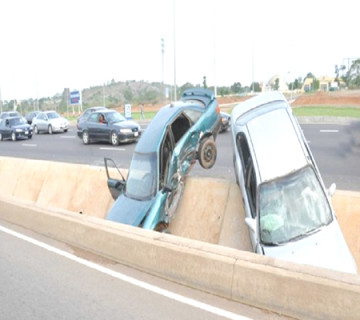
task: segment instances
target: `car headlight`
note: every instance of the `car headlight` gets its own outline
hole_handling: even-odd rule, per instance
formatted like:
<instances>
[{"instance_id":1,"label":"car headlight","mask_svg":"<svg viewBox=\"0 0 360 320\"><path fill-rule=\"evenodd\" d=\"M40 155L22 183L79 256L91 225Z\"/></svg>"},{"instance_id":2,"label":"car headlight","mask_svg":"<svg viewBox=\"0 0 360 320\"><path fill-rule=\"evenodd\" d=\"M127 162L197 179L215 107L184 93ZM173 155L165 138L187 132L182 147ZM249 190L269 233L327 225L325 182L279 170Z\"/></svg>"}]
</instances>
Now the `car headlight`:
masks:
<instances>
[{"instance_id":1,"label":"car headlight","mask_svg":"<svg viewBox=\"0 0 360 320\"><path fill-rule=\"evenodd\" d=\"M120 133L132 133L132 130L127 128L122 128L121 130L120 128Z\"/></svg>"},{"instance_id":2,"label":"car headlight","mask_svg":"<svg viewBox=\"0 0 360 320\"><path fill-rule=\"evenodd\" d=\"M19 132L17 133L22 132L23 132L23 130L18 128L17 130L16 128L16 132Z\"/></svg>"}]
</instances>

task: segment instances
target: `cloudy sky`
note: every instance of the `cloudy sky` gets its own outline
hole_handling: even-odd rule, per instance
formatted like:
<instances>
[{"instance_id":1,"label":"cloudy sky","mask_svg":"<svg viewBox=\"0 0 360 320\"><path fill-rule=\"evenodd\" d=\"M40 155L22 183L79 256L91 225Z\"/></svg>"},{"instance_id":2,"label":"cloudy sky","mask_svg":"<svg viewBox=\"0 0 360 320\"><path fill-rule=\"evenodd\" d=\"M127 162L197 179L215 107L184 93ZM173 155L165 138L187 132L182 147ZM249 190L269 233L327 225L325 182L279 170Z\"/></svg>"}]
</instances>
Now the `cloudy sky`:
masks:
<instances>
[{"instance_id":1,"label":"cloudy sky","mask_svg":"<svg viewBox=\"0 0 360 320\"><path fill-rule=\"evenodd\" d=\"M174 55L176 63L176 84L181 85L187 82L199 84L206 75L208 85L229 85L239 81L243 86L251 84L252 80L260 82L268 80L277 73L289 81L311 72L318 77L325 75L334 76L334 66L348 63L346 59L360 56L358 29L358 8L356 0L329 1L321 0L286 1L276 0L243 1L238 0L88 0L1 0L0 5L0 87L2 100L34 98L54 95L62 92L64 88L79 89L102 84L112 80L119 81L131 80L162 81L161 37L165 43L164 64L164 82L174 84Z\"/></svg>"}]
</instances>

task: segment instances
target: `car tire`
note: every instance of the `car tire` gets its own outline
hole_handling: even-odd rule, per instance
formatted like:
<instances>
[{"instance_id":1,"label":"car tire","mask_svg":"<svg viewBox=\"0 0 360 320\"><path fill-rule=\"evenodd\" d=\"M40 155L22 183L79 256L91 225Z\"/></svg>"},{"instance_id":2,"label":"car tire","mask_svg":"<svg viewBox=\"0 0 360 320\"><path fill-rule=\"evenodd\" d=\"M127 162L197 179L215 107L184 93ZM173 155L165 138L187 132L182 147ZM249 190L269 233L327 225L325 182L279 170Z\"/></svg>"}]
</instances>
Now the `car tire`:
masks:
<instances>
[{"instance_id":1,"label":"car tire","mask_svg":"<svg viewBox=\"0 0 360 320\"><path fill-rule=\"evenodd\" d=\"M199 149L198 158L200 164L203 168L208 169L212 168L215 163L217 155L217 150L215 142L212 138L205 138L205 139L201 141Z\"/></svg>"},{"instance_id":2,"label":"car tire","mask_svg":"<svg viewBox=\"0 0 360 320\"><path fill-rule=\"evenodd\" d=\"M32 135L30 135L29 134L28 139L32 139Z\"/></svg>"},{"instance_id":3,"label":"car tire","mask_svg":"<svg viewBox=\"0 0 360 320\"><path fill-rule=\"evenodd\" d=\"M0 134L0 141L4 140L3 139L3 137L1 133Z\"/></svg>"},{"instance_id":4,"label":"car tire","mask_svg":"<svg viewBox=\"0 0 360 320\"><path fill-rule=\"evenodd\" d=\"M39 130L37 126L35 124L34 129L35 134L39 134Z\"/></svg>"},{"instance_id":5,"label":"car tire","mask_svg":"<svg viewBox=\"0 0 360 320\"><path fill-rule=\"evenodd\" d=\"M48 132L49 134L53 134L53 130L51 125L49 125L48 128Z\"/></svg>"},{"instance_id":6,"label":"car tire","mask_svg":"<svg viewBox=\"0 0 360 320\"><path fill-rule=\"evenodd\" d=\"M86 145L90 143L89 135L87 130L84 130L82 134L82 139L84 144Z\"/></svg>"},{"instance_id":7,"label":"car tire","mask_svg":"<svg viewBox=\"0 0 360 320\"><path fill-rule=\"evenodd\" d=\"M17 140L16 135L16 134L17 133L13 132L12 131L11 136L12 141L16 141Z\"/></svg>"},{"instance_id":8,"label":"car tire","mask_svg":"<svg viewBox=\"0 0 360 320\"><path fill-rule=\"evenodd\" d=\"M65 134L68 130L69 129L64 129Z\"/></svg>"},{"instance_id":9,"label":"car tire","mask_svg":"<svg viewBox=\"0 0 360 320\"><path fill-rule=\"evenodd\" d=\"M114 130L111 134L111 144L115 146L119 145L119 138L116 132Z\"/></svg>"}]
</instances>

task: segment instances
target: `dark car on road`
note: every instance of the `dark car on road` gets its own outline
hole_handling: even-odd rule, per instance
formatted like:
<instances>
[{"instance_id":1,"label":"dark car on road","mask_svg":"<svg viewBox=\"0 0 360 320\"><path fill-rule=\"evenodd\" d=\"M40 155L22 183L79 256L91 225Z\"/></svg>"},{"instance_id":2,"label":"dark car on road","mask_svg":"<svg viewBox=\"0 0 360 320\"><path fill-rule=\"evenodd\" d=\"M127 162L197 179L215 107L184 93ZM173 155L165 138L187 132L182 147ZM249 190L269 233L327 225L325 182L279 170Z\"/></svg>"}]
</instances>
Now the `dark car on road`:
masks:
<instances>
[{"instance_id":1,"label":"dark car on road","mask_svg":"<svg viewBox=\"0 0 360 320\"><path fill-rule=\"evenodd\" d=\"M221 124L219 132L220 133L227 131L230 127L231 123L231 115L225 112L221 111L220 113L221 119Z\"/></svg>"},{"instance_id":2,"label":"dark car on road","mask_svg":"<svg viewBox=\"0 0 360 320\"><path fill-rule=\"evenodd\" d=\"M5 139L10 139L14 141L18 140L19 139L26 138L31 139L33 133L32 128L22 116L20 117L10 117L3 119L0 123L0 141L4 140Z\"/></svg>"},{"instance_id":3,"label":"dark car on road","mask_svg":"<svg viewBox=\"0 0 360 320\"><path fill-rule=\"evenodd\" d=\"M160 109L155 116L136 145L128 173L127 179L114 179L108 167L109 158L104 160L108 177L108 186L113 197L116 201L108 213L105 219L117 222L153 230L161 231L165 229L173 217L182 195L186 175L197 159L203 168L209 169L214 165L217 153L215 141L220 125L219 107L214 95L211 91L203 89L188 89L183 95L181 101L175 102Z\"/></svg>"},{"instance_id":4,"label":"dark car on road","mask_svg":"<svg viewBox=\"0 0 360 320\"><path fill-rule=\"evenodd\" d=\"M30 112L25 115L25 119L27 120L28 124L32 124L33 119L41 112L39 111L34 111Z\"/></svg>"},{"instance_id":5,"label":"dark car on road","mask_svg":"<svg viewBox=\"0 0 360 320\"><path fill-rule=\"evenodd\" d=\"M9 117L21 117L22 115L17 111L9 111L5 112L2 112L0 115L0 124L2 120Z\"/></svg>"},{"instance_id":6,"label":"dark car on road","mask_svg":"<svg viewBox=\"0 0 360 320\"><path fill-rule=\"evenodd\" d=\"M117 145L120 143L133 142L138 140L141 134L141 129L140 125L133 121L128 120L117 111L108 109L101 109L91 113L87 119L80 120L77 125L77 136L82 139L84 144L88 144L92 142L108 142L113 145Z\"/></svg>"}]
</instances>

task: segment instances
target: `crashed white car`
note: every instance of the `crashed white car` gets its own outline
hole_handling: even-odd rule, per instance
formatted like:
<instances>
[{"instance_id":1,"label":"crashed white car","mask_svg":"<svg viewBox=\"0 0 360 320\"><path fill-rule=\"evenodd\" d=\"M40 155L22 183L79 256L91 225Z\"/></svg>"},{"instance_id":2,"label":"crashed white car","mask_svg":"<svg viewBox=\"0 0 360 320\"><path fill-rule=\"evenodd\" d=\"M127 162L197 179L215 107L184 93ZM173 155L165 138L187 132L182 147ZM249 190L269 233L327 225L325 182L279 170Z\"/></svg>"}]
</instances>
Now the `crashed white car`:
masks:
<instances>
[{"instance_id":1,"label":"crashed white car","mask_svg":"<svg viewBox=\"0 0 360 320\"><path fill-rule=\"evenodd\" d=\"M259 95L237 105L233 110L231 115L234 158L234 167L237 181L241 189L246 216L245 222L248 226L254 251L260 254L267 255L298 263L307 264L349 273L357 273L357 267L343 236L329 198L335 191L335 184L331 186L328 193L324 187L323 182L309 147L287 101L280 92L267 92Z\"/></svg>"}]
</instances>

